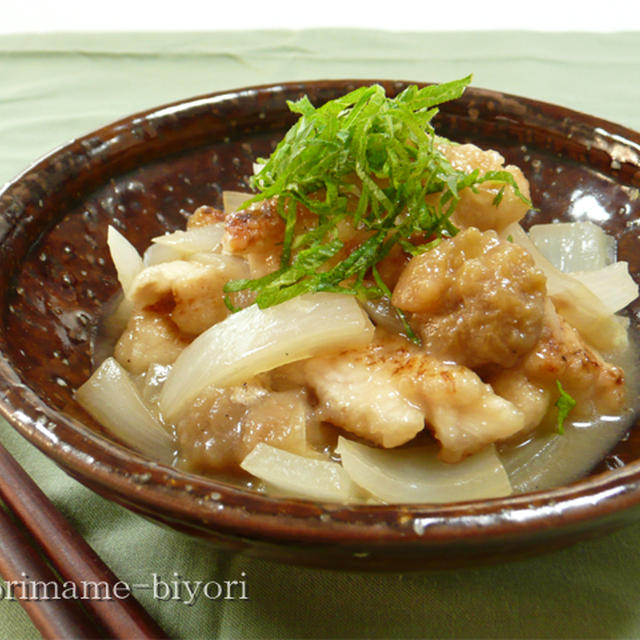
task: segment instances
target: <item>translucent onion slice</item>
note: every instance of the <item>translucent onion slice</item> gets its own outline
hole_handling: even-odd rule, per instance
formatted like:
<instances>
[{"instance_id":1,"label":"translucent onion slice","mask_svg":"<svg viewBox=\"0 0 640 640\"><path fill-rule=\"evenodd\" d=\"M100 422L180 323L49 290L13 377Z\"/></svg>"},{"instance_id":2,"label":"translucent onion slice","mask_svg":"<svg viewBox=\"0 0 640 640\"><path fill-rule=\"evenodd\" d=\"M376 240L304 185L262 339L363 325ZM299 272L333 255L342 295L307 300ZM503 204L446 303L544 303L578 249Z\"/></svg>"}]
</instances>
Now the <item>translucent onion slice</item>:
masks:
<instances>
[{"instance_id":1,"label":"translucent onion slice","mask_svg":"<svg viewBox=\"0 0 640 640\"><path fill-rule=\"evenodd\" d=\"M404 334L405 329L401 319L394 308L392 307L388 298L379 298L381 299L367 300L362 303L365 310L376 326L384 328L393 333Z\"/></svg>"},{"instance_id":2,"label":"translucent onion slice","mask_svg":"<svg viewBox=\"0 0 640 640\"><path fill-rule=\"evenodd\" d=\"M156 237L152 239L153 243L174 249L179 252L185 257L195 253L213 251L219 248L224 234L224 224L218 223L186 230L178 230L171 233Z\"/></svg>"},{"instance_id":3,"label":"translucent onion slice","mask_svg":"<svg viewBox=\"0 0 640 640\"><path fill-rule=\"evenodd\" d=\"M157 410L158 401L161 389L171 369L171 365L164 365L156 363L152 363L148 368L144 375L144 379L141 385L139 385L141 396L143 400L154 414Z\"/></svg>"},{"instance_id":4,"label":"translucent onion slice","mask_svg":"<svg viewBox=\"0 0 640 640\"><path fill-rule=\"evenodd\" d=\"M598 297L609 313L616 313L625 307L638 297L638 286L629 273L628 262L620 261L597 270L589 271L574 272L570 275L579 281Z\"/></svg>"},{"instance_id":5,"label":"translucent onion slice","mask_svg":"<svg viewBox=\"0 0 640 640\"><path fill-rule=\"evenodd\" d=\"M577 271L588 271L602 268L615 261L616 255L616 241L600 227L592 222L585 221L581 222L555 223L533 225L528 232L530 238L545 257L557 268L566 273Z\"/></svg>"},{"instance_id":6,"label":"translucent onion slice","mask_svg":"<svg viewBox=\"0 0 640 640\"><path fill-rule=\"evenodd\" d=\"M174 247L162 244L156 244L152 243L145 251L143 257L143 261L144 267L152 266L158 264L183 259L183 253Z\"/></svg>"},{"instance_id":7,"label":"translucent onion slice","mask_svg":"<svg viewBox=\"0 0 640 640\"><path fill-rule=\"evenodd\" d=\"M98 326L94 346L94 362L101 363L107 358L113 354L117 342L126 328L132 313L134 307L134 303L130 298L126 298L120 293L117 298L108 303L107 308L115 310L102 316L101 321Z\"/></svg>"},{"instance_id":8,"label":"translucent onion slice","mask_svg":"<svg viewBox=\"0 0 640 640\"><path fill-rule=\"evenodd\" d=\"M238 191L226 190L222 192L223 200L223 209L225 213L230 213L235 211L240 208L243 203L252 197L253 194Z\"/></svg>"},{"instance_id":9,"label":"translucent onion slice","mask_svg":"<svg viewBox=\"0 0 640 640\"><path fill-rule=\"evenodd\" d=\"M318 293L303 295L263 310L253 305L227 317L201 334L183 351L175 362L161 393L160 406L162 414L171 421L208 385L223 387L241 383L262 372L323 352L341 348L362 346L372 340L374 327L355 299L348 295L333 293Z\"/></svg>"},{"instance_id":10,"label":"translucent onion slice","mask_svg":"<svg viewBox=\"0 0 640 640\"><path fill-rule=\"evenodd\" d=\"M586 475L620 439L629 426L633 412L629 411L623 416L602 416L592 421L567 421L563 435L541 429L533 434L530 440L517 446L508 446L500 447L499 454L516 492L520 493L547 489L572 482Z\"/></svg>"},{"instance_id":11,"label":"translucent onion slice","mask_svg":"<svg viewBox=\"0 0 640 640\"><path fill-rule=\"evenodd\" d=\"M541 269L547 278L547 290L558 312L590 342L596 349L606 352L623 351L628 345L628 339L625 320L610 313L600 299L580 281L568 274L563 273L551 264L541 253L519 224L515 223L506 228L502 233L503 237L509 238L527 250L533 258L537 267Z\"/></svg>"},{"instance_id":12,"label":"translucent onion slice","mask_svg":"<svg viewBox=\"0 0 640 640\"><path fill-rule=\"evenodd\" d=\"M480 452L456 464L443 463L437 456L437 445L392 449L381 449L368 446L340 437L336 451L340 454L343 467L355 483L386 503L445 503L508 496L512 491L508 476L493 446L488 446Z\"/></svg>"},{"instance_id":13,"label":"translucent onion slice","mask_svg":"<svg viewBox=\"0 0 640 640\"><path fill-rule=\"evenodd\" d=\"M116 269L118 279L122 287L125 297L128 297L133 281L143 267L143 261L140 255L134 246L119 232L113 227L109 225L107 235L107 242L110 252L112 260Z\"/></svg>"},{"instance_id":14,"label":"translucent onion slice","mask_svg":"<svg viewBox=\"0 0 640 640\"><path fill-rule=\"evenodd\" d=\"M563 435L545 432L537 434L526 443L515 447L506 446L500 456L515 491L519 493L540 490L568 482L576 478L573 477L576 456L582 459L584 453L574 438L574 428L569 424L565 424L565 431ZM582 461L579 466L580 472L584 472L585 466ZM580 454L575 456L576 451Z\"/></svg>"},{"instance_id":15,"label":"translucent onion slice","mask_svg":"<svg viewBox=\"0 0 640 640\"><path fill-rule=\"evenodd\" d=\"M277 493L289 496L324 501L345 503L363 500L364 494L351 479L339 463L309 458L285 451L264 443L259 443L245 458L240 466L246 471L262 480Z\"/></svg>"},{"instance_id":16,"label":"translucent onion slice","mask_svg":"<svg viewBox=\"0 0 640 640\"><path fill-rule=\"evenodd\" d=\"M143 400L134 383L127 372L114 358L110 357L106 359L92 375L76 392L75 396L79 404L111 433L129 446L149 457L167 464L172 462L174 455L174 445L170 434L154 416Z\"/></svg>"},{"instance_id":17,"label":"translucent onion slice","mask_svg":"<svg viewBox=\"0 0 640 640\"><path fill-rule=\"evenodd\" d=\"M234 279L248 278L250 275L249 267L247 261L244 257L208 252L195 253L189 257L189 261L205 265L214 266L217 270L226 274L229 280Z\"/></svg>"}]
</instances>

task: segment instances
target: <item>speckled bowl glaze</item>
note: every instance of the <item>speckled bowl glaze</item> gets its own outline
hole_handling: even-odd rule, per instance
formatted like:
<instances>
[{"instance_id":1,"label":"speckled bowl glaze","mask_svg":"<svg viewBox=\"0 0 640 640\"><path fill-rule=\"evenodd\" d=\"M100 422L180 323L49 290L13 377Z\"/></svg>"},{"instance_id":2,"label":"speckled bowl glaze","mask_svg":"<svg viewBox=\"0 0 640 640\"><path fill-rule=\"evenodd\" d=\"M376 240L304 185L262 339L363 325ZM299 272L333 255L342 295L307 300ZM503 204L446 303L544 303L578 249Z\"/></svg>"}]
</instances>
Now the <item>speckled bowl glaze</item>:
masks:
<instances>
[{"instance_id":1,"label":"speckled bowl glaze","mask_svg":"<svg viewBox=\"0 0 640 640\"><path fill-rule=\"evenodd\" d=\"M553 490L508 498L438 506L348 506L272 498L163 466L110 441L73 400L74 390L89 376L97 322L118 285L106 248L106 225L114 224L143 251L152 236L184 225L187 214L202 203L220 206L222 189L246 189L253 159L268 154L292 120L285 101L307 94L316 105L369 81L344 80L264 86L202 96L135 115L69 143L23 173L0 193L0 409L11 425L70 474L100 494L154 520L221 545L255 555L300 564L346 568L405 569L454 566L500 560L548 550L631 523L640 517L640 432L636 427L583 481ZM640 210L640 135L617 125L555 106L471 87L461 99L444 107L436 120L439 132L453 139L495 148L524 169L531 183L535 207L526 222L592 219L618 238L620 259L627 260L637 281L640 271L640 241L637 228ZM407 83L383 81L389 94L398 93ZM634 328L640 322L640 303L628 309Z\"/></svg>"}]
</instances>

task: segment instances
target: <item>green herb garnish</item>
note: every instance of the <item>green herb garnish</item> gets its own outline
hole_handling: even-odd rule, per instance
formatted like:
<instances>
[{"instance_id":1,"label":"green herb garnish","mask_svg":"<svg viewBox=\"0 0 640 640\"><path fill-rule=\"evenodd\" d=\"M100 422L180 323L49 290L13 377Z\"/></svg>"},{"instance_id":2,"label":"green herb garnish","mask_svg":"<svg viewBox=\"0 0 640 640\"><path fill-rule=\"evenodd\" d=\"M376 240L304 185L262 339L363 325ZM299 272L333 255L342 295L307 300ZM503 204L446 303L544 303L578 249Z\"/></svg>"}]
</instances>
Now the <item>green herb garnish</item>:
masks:
<instances>
[{"instance_id":1,"label":"green herb garnish","mask_svg":"<svg viewBox=\"0 0 640 640\"><path fill-rule=\"evenodd\" d=\"M277 209L285 224L280 269L259 279L230 281L225 288L226 293L248 290L256 291L255 301L261 309L308 292L328 291L352 294L366 300L391 295L374 268L397 244L413 256L426 251L442 237L455 235L457 228L449 221L463 190L487 181L503 184L494 203L499 204L505 186L510 186L527 204L509 171L496 171L480 176L478 170L468 173L455 170L435 145L437 139L431 121L438 111L437 105L460 97L470 81L471 76L451 82L422 88L411 86L391 100L380 85L359 88L318 108L314 107L306 96L295 102L288 102L290 110L300 116L269 158L260 160L262 167L250 183L259 193L244 203L243 208L265 199L277 197ZM339 236L339 224L346 222L365 234L366 239L346 255L338 256L345 246ZM306 207L316 218L315 224L300 231L297 216L298 204ZM407 329L406 319L399 314Z\"/></svg>"},{"instance_id":2,"label":"green herb garnish","mask_svg":"<svg viewBox=\"0 0 640 640\"><path fill-rule=\"evenodd\" d=\"M556 379L556 385L559 393L559 397L555 404L557 411L557 432L562 435L564 432L564 423L569 414L576 405L575 399L565 391L560 381Z\"/></svg>"}]
</instances>

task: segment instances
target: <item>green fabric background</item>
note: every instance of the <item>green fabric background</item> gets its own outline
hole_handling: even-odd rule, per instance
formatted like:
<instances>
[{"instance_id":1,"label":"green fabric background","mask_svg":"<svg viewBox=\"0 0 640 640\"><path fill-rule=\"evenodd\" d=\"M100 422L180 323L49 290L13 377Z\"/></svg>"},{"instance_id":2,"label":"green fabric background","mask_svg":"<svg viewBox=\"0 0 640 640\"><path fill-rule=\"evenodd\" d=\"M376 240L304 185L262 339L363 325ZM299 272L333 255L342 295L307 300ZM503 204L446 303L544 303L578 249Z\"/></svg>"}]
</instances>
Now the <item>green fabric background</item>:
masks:
<instances>
[{"instance_id":1,"label":"green fabric background","mask_svg":"<svg viewBox=\"0 0 640 640\"><path fill-rule=\"evenodd\" d=\"M0 183L10 179L34 160L72 138L132 112L201 93L272 81L348 77L443 81L473 72L475 85L550 101L640 129L640 33L596 34L513 32L437 33L396 33L350 30L311 30L302 32L71 34L0 36ZM200 638L336 638L340 637L527 638L640 638L640 526L538 558L489 567L403 574L361 573L301 569L233 556L148 522L96 496L71 479L0 421L1 439L122 580L131 584L151 582L153 572L168 581L178 575L187 580L246 580L248 600L222 601L199 600L191 607L180 602L155 600L149 590L134 590L138 598L173 637L188 640ZM31 638L39 636L17 602L0 600L0 638Z\"/></svg>"}]
</instances>

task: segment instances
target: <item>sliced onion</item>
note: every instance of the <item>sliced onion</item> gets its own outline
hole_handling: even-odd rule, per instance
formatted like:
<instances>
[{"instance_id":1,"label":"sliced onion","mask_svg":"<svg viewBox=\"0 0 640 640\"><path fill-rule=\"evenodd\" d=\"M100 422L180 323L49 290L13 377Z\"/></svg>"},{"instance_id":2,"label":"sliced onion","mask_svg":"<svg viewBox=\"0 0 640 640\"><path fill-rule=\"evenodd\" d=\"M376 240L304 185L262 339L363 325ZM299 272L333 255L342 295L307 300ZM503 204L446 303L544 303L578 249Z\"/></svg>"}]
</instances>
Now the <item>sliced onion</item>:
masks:
<instances>
[{"instance_id":1,"label":"sliced onion","mask_svg":"<svg viewBox=\"0 0 640 640\"><path fill-rule=\"evenodd\" d=\"M118 279L122 287L125 297L128 297L133 281L140 271L142 270L143 264L142 258L136 249L125 237L112 226L108 226L107 241L112 260L116 269Z\"/></svg>"},{"instance_id":2,"label":"sliced onion","mask_svg":"<svg viewBox=\"0 0 640 640\"><path fill-rule=\"evenodd\" d=\"M252 194L238 191L226 190L222 193L223 199L223 209L225 213L230 213L237 210L249 199L254 195Z\"/></svg>"},{"instance_id":3,"label":"sliced onion","mask_svg":"<svg viewBox=\"0 0 640 640\"><path fill-rule=\"evenodd\" d=\"M493 446L486 447L480 452L456 464L443 463L437 456L437 445L390 449L381 449L368 446L340 437L336 451L340 454L343 467L355 483L383 501L389 503L444 503L508 496L512 491L508 476Z\"/></svg>"},{"instance_id":4,"label":"sliced onion","mask_svg":"<svg viewBox=\"0 0 640 640\"><path fill-rule=\"evenodd\" d=\"M589 289L601 302L609 313L616 313L625 307L638 297L638 286L629 273L628 262L620 261L597 270L577 272L572 272L571 276L579 281Z\"/></svg>"},{"instance_id":5,"label":"sliced onion","mask_svg":"<svg viewBox=\"0 0 640 640\"><path fill-rule=\"evenodd\" d=\"M101 363L107 358L113 354L117 342L126 328L132 314L134 303L130 298L126 298L120 293L117 298L108 303L108 308L114 308L114 311L103 316L101 321L98 326L94 347L94 362Z\"/></svg>"},{"instance_id":6,"label":"sliced onion","mask_svg":"<svg viewBox=\"0 0 640 640\"><path fill-rule=\"evenodd\" d=\"M345 503L363 500L364 494L354 483L339 463L323 460L309 458L285 451L264 443L259 443L245 458L240 466L246 471L259 478L277 493L309 499Z\"/></svg>"},{"instance_id":7,"label":"sliced onion","mask_svg":"<svg viewBox=\"0 0 640 640\"><path fill-rule=\"evenodd\" d=\"M533 258L537 267L541 269L547 278L547 291L559 313L574 327L580 332L583 337L597 349L606 352L618 352L629 346L625 320L610 313L600 299L580 281L568 274L563 273L555 267L544 257L519 224L515 223L510 225L502 232L502 236L510 239L524 248Z\"/></svg>"},{"instance_id":8,"label":"sliced onion","mask_svg":"<svg viewBox=\"0 0 640 640\"><path fill-rule=\"evenodd\" d=\"M183 259L183 253L174 247L168 245L152 243L146 250L143 256L143 261L144 267L152 266L158 264Z\"/></svg>"},{"instance_id":9,"label":"sliced onion","mask_svg":"<svg viewBox=\"0 0 640 640\"><path fill-rule=\"evenodd\" d=\"M174 445L170 434L154 416L143 400L127 371L111 356L105 360L92 375L76 392L75 397L79 404L102 425L118 439L147 456L167 464L172 462L174 455Z\"/></svg>"},{"instance_id":10,"label":"sliced onion","mask_svg":"<svg viewBox=\"0 0 640 640\"><path fill-rule=\"evenodd\" d=\"M219 272L224 272L229 280L247 278L250 276L249 265L244 257L209 252L207 253L203 252L201 253L196 253L190 256L189 260L200 264L214 266Z\"/></svg>"},{"instance_id":11,"label":"sliced onion","mask_svg":"<svg viewBox=\"0 0 640 640\"><path fill-rule=\"evenodd\" d=\"M566 273L577 271L588 271L602 268L615 261L616 253L616 239L607 234L602 228L590 221L577 222L555 223L533 225L528 232L530 238L543 255L557 268Z\"/></svg>"},{"instance_id":12,"label":"sliced onion","mask_svg":"<svg viewBox=\"0 0 640 640\"><path fill-rule=\"evenodd\" d=\"M596 420L585 422L566 423L563 435L543 431L536 432L529 441L515 447L505 446L500 452L500 456L516 493L521 493L547 489L572 482L586 475L620 439L628 427L632 413L620 416L601 416Z\"/></svg>"},{"instance_id":13,"label":"sliced onion","mask_svg":"<svg viewBox=\"0 0 640 640\"><path fill-rule=\"evenodd\" d=\"M396 310L392 306L388 298L386 297L377 299L367 300L363 302L363 307L376 326L381 327L393 333L404 334L405 329L401 319L398 315Z\"/></svg>"},{"instance_id":14,"label":"sliced onion","mask_svg":"<svg viewBox=\"0 0 640 640\"><path fill-rule=\"evenodd\" d=\"M144 401L151 410L157 410L158 401L161 389L171 369L171 365L165 365L157 363L152 363L145 372L142 384L139 386L141 395Z\"/></svg>"},{"instance_id":15,"label":"sliced onion","mask_svg":"<svg viewBox=\"0 0 640 640\"><path fill-rule=\"evenodd\" d=\"M152 242L159 245L172 248L181 253L183 257L196 253L202 252L213 251L219 248L224 234L224 223L217 223L190 229L185 231L181 230L153 238Z\"/></svg>"},{"instance_id":16,"label":"sliced onion","mask_svg":"<svg viewBox=\"0 0 640 640\"><path fill-rule=\"evenodd\" d=\"M183 351L175 362L161 393L160 405L163 416L173 420L207 385L228 386L243 382L262 372L323 352L348 347L362 346L372 340L374 329L367 316L353 297L334 293L318 293L303 295L263 310L253 305L229 316L200 335Z\"/></svg>"}]
</instances>

